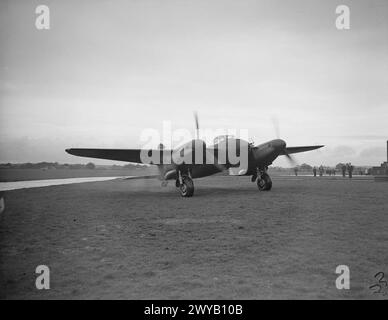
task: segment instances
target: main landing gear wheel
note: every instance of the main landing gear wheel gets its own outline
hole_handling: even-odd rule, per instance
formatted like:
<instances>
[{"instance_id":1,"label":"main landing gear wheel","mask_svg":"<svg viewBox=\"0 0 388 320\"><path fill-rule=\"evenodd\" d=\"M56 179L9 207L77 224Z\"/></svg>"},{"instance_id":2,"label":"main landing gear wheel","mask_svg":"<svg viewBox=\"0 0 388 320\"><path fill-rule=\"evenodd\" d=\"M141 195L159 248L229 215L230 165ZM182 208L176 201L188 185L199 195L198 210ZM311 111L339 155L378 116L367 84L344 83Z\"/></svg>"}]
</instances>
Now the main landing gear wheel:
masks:
<instances>
[{"instance_id":1,"label":"main landing gear wheel","mask_svg":"<svg viewBox=\"0 0 388 320\"><path fill-rule=\"evenodd\" d=\"M260 191L267 191L271 190L272 186L272 181L270 177L267 173L263 173L259 179L257 181L257 185Z\"/></svg>"},{"instance_id":2,"label":"main landing gear wheel","mask_svg":"<svg viewBox=\"0 0 388 320\"><path fill-rule=\"evenodd\" d=\"M188 176L184 176L183 178L182 176L182 184L179 185L179 190L182 197L192 197L194 193L194 185L193 180L189 177Z\"/></svg>"}]
</instances>

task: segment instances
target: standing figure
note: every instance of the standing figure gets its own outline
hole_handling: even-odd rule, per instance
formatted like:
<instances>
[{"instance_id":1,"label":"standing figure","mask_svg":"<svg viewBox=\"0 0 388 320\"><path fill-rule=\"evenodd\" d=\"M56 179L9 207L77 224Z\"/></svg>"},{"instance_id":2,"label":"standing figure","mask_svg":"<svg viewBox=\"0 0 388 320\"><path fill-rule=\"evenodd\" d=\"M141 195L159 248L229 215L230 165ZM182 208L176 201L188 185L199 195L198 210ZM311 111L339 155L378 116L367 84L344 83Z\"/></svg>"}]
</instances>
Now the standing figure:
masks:
<instances>
[{"instance_id":1,"label":"standing figure","mask_svg":"<svg viewBox=\"0 0 388 320\"><path fill-rule=\"evenodd\" d=\"M313 173L314 177L316 177L317 171L317 169L314 165L313 169Z\"/></svg>"},{"instance_id":2,"label":"standing figure","mask_svg":"<svg viewBox=\"0 0 388 320\"><path fill-rule=\"evenodd\" d=\"M349 178L352 178L352 174L354 167L350 164L352 163L348 163L348 170Z\"/></svg>"},{"instance_id":3,"label":"standing figure","mask_svg":"<svg viewBox=\"0 0 388 320\"><path fill-rule=\"evenodd\" d=\"M319 167L319 174L321 178L323 175L324 169L322 165Z\"/></svg>"},{"instance_id":4,"label":"standing figure","mask_svg":"<svg viewBox=\"0 0 388 320\"><path fill-rule=\"evenodd\" d=\"M296 166L294 169L295 176L298 176L298 169Z\"/></svg>"},{"instance_id":5,"label":"standing figure","mask_svg":"<svg viewBox=\"0 0 388 320\"><path fill-rule=\"evenodd\" d=\"M344 164L341 169L342 169L342 176L345 177L346 175L346 167Z\"/></svg>"}]
</instances>

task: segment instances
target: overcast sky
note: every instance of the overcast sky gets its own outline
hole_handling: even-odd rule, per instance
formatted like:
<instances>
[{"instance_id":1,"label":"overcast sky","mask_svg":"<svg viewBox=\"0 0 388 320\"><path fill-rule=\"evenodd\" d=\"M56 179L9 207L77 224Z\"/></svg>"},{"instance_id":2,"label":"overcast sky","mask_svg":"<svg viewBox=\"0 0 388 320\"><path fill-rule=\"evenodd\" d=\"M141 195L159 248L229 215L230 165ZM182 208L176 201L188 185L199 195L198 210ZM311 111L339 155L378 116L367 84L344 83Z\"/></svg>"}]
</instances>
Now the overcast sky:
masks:
<instances>
[{"instance_id":1,"label":"overcast sky","mask_svg":"<svg viewBox=\"0 0 388 320\"><path fill-rule=\"evenodd\" d=\"M280 135L289 146L325 144L325 149L297 155L298 162L316 165L350 161L354 164L378 165L386 159L386 142L388 135L388 0L343 1L314 1L310 0L290 1L139 0L135 1L2 1L0 6L0 162L54 161L65 162L84 162L88 160L67 155L63 149L70 147L135 148L141 146L140 135L144 128L161 129L163 120L172 121L174 128L194 129L193 110L198 110L201 128L245 128L257 144L277 137L270 118L277 117L280 125ZM343 3L351 7L350 30L337 31L335 7ZM35 7L45 3L50 9L51 30L35 29ZM287 165L286 160L276 160L275 165Z\"/></svg>"}]
</instances>

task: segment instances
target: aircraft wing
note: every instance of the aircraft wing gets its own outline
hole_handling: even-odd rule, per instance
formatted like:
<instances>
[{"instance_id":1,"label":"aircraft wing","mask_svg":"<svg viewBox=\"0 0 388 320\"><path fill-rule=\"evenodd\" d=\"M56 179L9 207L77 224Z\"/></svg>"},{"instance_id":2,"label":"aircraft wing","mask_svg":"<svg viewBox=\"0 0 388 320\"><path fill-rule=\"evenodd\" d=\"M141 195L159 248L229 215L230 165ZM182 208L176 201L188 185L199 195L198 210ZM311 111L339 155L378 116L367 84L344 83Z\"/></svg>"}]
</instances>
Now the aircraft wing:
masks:
<instances>
[{"instance_id":1,"label":"aircraft wing","mask_svg":"<svg viewBox=\"0 0 388 320\"><path fill-rule=\"evenodd\" d=\"M313 150L318 149L324 146L325 145L317 145L313 146L303 146L291 147L287 147L285 148L287 152L289 154L304 152ZM284 151L283 151L279 154L281 155L285 155L287 153Z\"/></svg>"},{"instance_id":2,"label":"aircraft wing","mask_svg":"<svg viewBox=\"0 0 388 320\"><path fill-rule=\"evenodd\" d=\"M143 163L141 160L141 152L143 151L149 153L150 150L152 153L163 152L171 154L172 150L154 150L132 149L100 149L78 148L71 148L64 150L69 154L77 156L102 159L111 160L130 162L137 163ZM200 164L206 166L206 159L210 159L211 163L215 166L221 171L224 170L224 166L222 164L218 164L218 161L214 157L212 152L211 154L207 148L206 151L206 158L204 158ZM195 159L192 151L190 151L185 155L192 160L195 166ZM161 153L160 158L163 164L163 157Z\"/></svg>"},{"instance_id":3,"label":"aircraft wing","mask_svg":"<svg viewBox=\"0 0 388 320\"><path fill-rule=\"evenodd\" d=\"M137 176L125 177L121 179L123 180L138 180L153 179L160 178L160 175L148 175L146 176Z\"/></svg>"},{"instance_id":4,"label":"aircraft wing","mask_svg":"<svg viewBox=\"0 0 388 320\"><path fill-rule=\"evenodd\" d=\"M138 163L142 163L140 156L142 149L86 149L73 148L69 149L65 149L67 153L77 156L94 158L112 160L129 162ZM156 150L159 151L161 150Z\"/></svg>"}]
</instances>

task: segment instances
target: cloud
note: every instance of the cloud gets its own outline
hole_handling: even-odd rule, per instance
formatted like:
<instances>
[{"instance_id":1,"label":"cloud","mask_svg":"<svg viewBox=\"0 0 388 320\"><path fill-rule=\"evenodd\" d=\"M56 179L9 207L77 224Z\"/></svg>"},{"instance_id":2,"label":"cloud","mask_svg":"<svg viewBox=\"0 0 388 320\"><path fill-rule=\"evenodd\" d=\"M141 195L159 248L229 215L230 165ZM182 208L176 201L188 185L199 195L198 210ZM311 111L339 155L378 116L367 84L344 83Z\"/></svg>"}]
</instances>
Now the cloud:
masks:
<instances>
[{"instance_id":1,"label":"cloud","mask_svg":"<svg viewBox=\"0 0 388 320\"><path fill-rule=\"evenodd\" d=\"M33 5L26 1L0 1L0 42L3 46L0 55L0 132L2 136L0 160L27 161L70 161L63 149L69 147L135 148L139 146L138 138L143 128L161 128L162 120L169 120L176 126L193 129L192 110L199 110L201 127L247 129L257 143L268 141L275 136L270 118L273 114L280 116L281 136L291 145L326 144L328 148L296 156L304 162L334 164L340 161L366 161L379 164L382 154L363 150L385 144L388 112L388 62L386 34L388 24L387 3L380 0L352 1L352 26L350 31L340 32L334 26L336 1L319 1L299 0L295 2L277 1L163 1L163 6L159 0L102 2L96 5L90 0L81 3L71 0L52 3L55 23L50 31L41 33L33 25Z\"/></svg>"},{"instance_id":2,"label":"cloud","mask_svg":"<svg viewBox=\"0 0 388 320\"><path fill-rule=\"evenodd\" d=\"M386 154L386 148L382 147L370 147L362 150L359 154L360 157L368 159L377 157L381 157L381 159L384 159L384 157Z\"/></svg>"},{"instance_id":3,"label":"cloud","mask_svg":"<svg viewBox=\"0 0 388 320\"><path fill-rule=\"evenodd\" d=\"M338 157L343 156L352 156L356 154L357 153L355 149L349 146L344 145L340 145L329 151L329 153Z\"/></svg>"},{"instance_id":4,"label":"cloud","mask_svg":"<svg viewBox=\"0 0 388 320\"><path fill-rule=\"evenodd\" d=\"M339 139L358 140L372 141L377 140L388 140L388 134L386 135L371 135L365 134L367 135L342 135L334 137L332 136L322 136L322 138L332 138Z\"/></svg>"}]
</instances>

